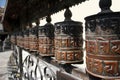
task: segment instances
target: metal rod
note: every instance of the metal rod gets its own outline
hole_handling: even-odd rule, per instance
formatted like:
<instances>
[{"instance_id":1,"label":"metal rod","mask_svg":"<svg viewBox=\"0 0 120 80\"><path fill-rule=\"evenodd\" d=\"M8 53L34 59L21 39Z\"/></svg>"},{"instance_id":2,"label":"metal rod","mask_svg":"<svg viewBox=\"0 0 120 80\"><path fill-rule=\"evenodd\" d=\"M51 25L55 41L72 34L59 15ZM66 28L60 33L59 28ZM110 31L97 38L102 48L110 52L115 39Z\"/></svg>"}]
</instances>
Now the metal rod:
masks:
<instances>
[{"instance_id":1,"label":"metal rod","mask_svg":"<svg viewBox=\"0 0 120 80\"><path fill-rule=\"evenodd\" d=\"M20 76L19 80L22 80L23 71L22 58L22 48L19 47L19 64L20 72Z\"/></svg>"}]
</instances>

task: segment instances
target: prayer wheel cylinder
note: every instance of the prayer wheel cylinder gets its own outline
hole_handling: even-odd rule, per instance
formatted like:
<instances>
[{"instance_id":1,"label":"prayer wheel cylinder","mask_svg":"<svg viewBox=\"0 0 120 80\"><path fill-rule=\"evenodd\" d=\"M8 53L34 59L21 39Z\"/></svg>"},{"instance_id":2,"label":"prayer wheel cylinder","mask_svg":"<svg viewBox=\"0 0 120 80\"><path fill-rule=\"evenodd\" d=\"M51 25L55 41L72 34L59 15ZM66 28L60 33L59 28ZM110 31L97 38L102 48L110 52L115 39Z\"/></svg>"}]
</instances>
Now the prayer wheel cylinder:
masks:
<instances>
[{"instance_id":1,"label":"prayer wheel cylinder","mask_svg":"<svg viewBox=\"0 0 120 80\"><path fill-rule=\"evenodd\" d=\"M16 39L17 41L16 37L16 33L13 34L12 33L10 39L11 43L16 45L17 43Z\"/></svg>"},{"instance_id":2,"label":"prayer wheel cylinder","mask_svg":"<svg viewBox=\"0 0 120 80\"><path fill-rule=\"evenodd\" d=\"M99 13L95 15L89 16L85 18L86 22L86 54L87 52L86 59L87 69L86 69L88 73L96 77L112 80L120 78L120 12L112 12L109 7L110 7L111 3L110 0L106 0L108 1L105 5L104 2L105 0L101 0L100 2L100 6L102 9L103 10ZM107 9L107 10L104 9L108 8ZM102 4L103 3L103 6Z\"/></svg>"},{"instance_id":3,"label":"prayer wheel cylinder","mask_svg":"<svg viewBox=\"0 0 120 80\"><path fill-rule=\"evenodd\" d=\"M25 49L29 49L29 29L28 29L24 31L24 47Z\"/></svg>"},{"instance_id":4,"label":"prayer wheel cylinder","mask_svg":"<svg viewBox=\"0 0 120 80\"><path fill-rule=\"evenodd\" d=\"M83 61L83 39L82 35L83 31L82 23L81 22L77 22L70 19L72 15L72 14L68 8L67 7L65 14L64 13L65 17L65 21L61 22L55 23L55 57L57 61L64 61L69 63L70 61L70 63L79 62Z\"/></svg>"},{"instance_id":5,"label":"prayer wheel cylinder","mask_svg":"<svg viewBox=\"0 0 120 80\"><path fill-rule=\"evenodd\" d=\"M24 45L24 38L23 31L21 31L20 34L19 38L20 36L20 47L23 47Z\"/></svg>"},{"instance_id":6,"label":"prayer wheel cylinder","mask_svg":"<svg viewBox=\"0 0 120 80\"><path fill-rule=\"evenodd\" d=\"M20 32L18 32L17 35L17 46L20 46Z\"/></svg>"},{"instance_id":7,"label":"prayer wheel cylinder","mask_svg":"<svg viewBox=\"0 0 120 80\"><path fill-rule=\"evenodd\" d=\"M39 53L44 53L42 52L43 50L43 46L42 48L43 41L45 41L47 40L44 40L43 36L44 37L45 36L43 26L40 26L38 29L38 36L39 42L38 40L39 44L39 51L38 49Z\"/></svg>"},{"instance_id":8,"label":"prayer wheel cylinder","mask_svg":"<svg viewBox=\"0 0 120 80\"><path fill-rule=\"evenodd\" d=\"M30 41L29 39L30 42L29 44L30 50L31 51L37 51L38 49L38 29L39 28L35 27L31 29L29 37L30 37Z\"/></svg>"},{"instance_id":9,"label":"prayer wheel cylinder","mask_svg":"<svg viewBox=\"0 0 120 80\"><path fill-rule=\"evenodd\" d=\"M39 51L41 55L46 56L53 56L54 54L54 26L49 22L43 26L40 26L39 29L38 33L39 31Z\"/></svg>"}]
</instances>

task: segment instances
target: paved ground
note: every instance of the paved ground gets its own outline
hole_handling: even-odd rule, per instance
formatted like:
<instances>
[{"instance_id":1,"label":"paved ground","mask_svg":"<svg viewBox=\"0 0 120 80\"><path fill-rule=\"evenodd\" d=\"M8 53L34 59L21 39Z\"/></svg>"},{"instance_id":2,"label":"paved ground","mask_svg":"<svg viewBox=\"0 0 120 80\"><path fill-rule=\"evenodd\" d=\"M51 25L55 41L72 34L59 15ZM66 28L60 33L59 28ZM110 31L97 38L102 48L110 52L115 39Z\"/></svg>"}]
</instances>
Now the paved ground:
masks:
<instances>
[{"instance_id":1,"label":"paved ground","mask_svg":"<svg viewBox=\"0 0 120 80\"><path fill-rule=\"evenodd\" d=\"M0 52L0 80L8 80L8 76L7 65L9 58L12 52L13 51L6 51L4 52Z\"/></svg>"}]
</instances>

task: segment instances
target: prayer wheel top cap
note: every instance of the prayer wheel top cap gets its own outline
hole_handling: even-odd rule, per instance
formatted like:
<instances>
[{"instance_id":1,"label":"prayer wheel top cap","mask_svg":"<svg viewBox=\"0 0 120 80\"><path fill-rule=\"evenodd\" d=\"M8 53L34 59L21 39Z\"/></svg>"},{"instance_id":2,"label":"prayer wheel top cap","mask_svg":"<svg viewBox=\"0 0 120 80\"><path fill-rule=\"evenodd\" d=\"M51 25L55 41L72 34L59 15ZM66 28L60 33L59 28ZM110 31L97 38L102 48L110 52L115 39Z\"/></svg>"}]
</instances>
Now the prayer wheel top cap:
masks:
<instances>
[{"instance_id":1,"label":"prayer wheel top cap","mask_svg":"<svg viewBox=\"0 0 120 80\"><path fill-rule=\"evenodd\" d=\"M38 25L39 27L40 22L41 21L37 18L35 22L37 27Z\"/></svg>"},{"instance_id":2,"label":"prayer wheel top cap","mask_svg":"<svg viewBox=\"0 0 120 80\"><path fill-rule=\"evenodd\" d=\"M47 22L44 26L44 32L47 37L52 38L54 37L54 26L51 22L51 16L49 14L46 18L46 22Z\"/></svg>"},{"instance_id":3,"label":"prayer wheel top cap","mask_svg":"<svg viewBox=\"0 0 120 80\"><path fill-rule=\"evenodd\" d=\"M99 7L101 8L101 12L99 13L104 13L113 12L110 10L111 4L112 6L112 1L110 0L100 0L99 3Z\"/></svg>"},{"instance_id":4,"label":"prayer wheel top cap","mask_svg":"<svg viewBox=\"0 0 120 80\"><path fill-rule=\"evenodd\" d=\"M65 26L63 25L67 26L66 25L72 26L74 25L78 26L82 26L82 22L79 22L71 20L72 14L69 8L66 8L66 10L64 14L65 20L62 22L58 22L54 24L56 25L60 25Z\"/></svg>"},{"instance_id":5,"label":"prayer wheel top cap","mask_svg":"<svg viewBox=\"0 0 120 80\"><path fill-rule=\"evenodd\" d=\"M112 4L112 1L110 0L100 0L99 5L100 9L101 7L101 12L100 12L97 14L86 17L85 20L88 21L93 19L97 19L108 18L113 18L111 17L116 18L120 17L120 12L113 12L110 8Z\"/></svg>"},{"instance_id":6,"label":"prayer wheel top cap","mask_svg":"<svg viewBox=\"0 0 120 80\"><path fill-rule=\"evenodd\" d=\"M71 20L72 14L70 10L68 9L70 8L66 8L65 15L64 13L65 20L61 22L55 23L55 28L58 29L54 32L57 32L57 30L61 29L60 30L62 31L60 32L68 35L75 36L81 35L81 34L83 31L82 22L79 22ZM60 33L56 33L58 34Z\"/></svg>"},{"instance_id":7,"label":"prayer wheel top cap","mask_svg":"<svg viewBox=\"0 0 120 80\"><path fill-rule=\"evenodd\" d=\"M35 27L30 29L32 30L30 31L32 35L37 35L38 33L38 27L36 25Z\"/></svg>"},{"instance_id":8,"label":"prayer wheel top cap","mask_svg":"<svg viewBox=\"0 0 120 80\"><path fill-rule=\"evenodd\" d=\"M47 27L51 29L53 27L54 27L52 23L51 22L51 16L49 14L46 18L46 22L48 22L43 26L47 28Z\"/></svg>"}]
</instances>

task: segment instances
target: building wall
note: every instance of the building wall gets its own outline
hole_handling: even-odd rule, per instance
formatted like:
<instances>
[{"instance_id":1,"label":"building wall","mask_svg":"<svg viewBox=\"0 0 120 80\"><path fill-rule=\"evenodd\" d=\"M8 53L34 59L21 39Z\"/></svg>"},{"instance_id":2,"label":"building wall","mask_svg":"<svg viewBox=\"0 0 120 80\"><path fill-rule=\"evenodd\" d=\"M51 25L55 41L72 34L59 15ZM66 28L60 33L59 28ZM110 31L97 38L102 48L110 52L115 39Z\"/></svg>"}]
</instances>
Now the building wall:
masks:
<instances>
[{"instance_id":1,"label":"building wall","mask_svg":"<svg viewBox=\"0 0 120 80\"><path fill-rule=\"evenodd\" d=\"M4 8L0 7L0 16L2 16L4 12Z\"/></svg>"}]
</instances>

